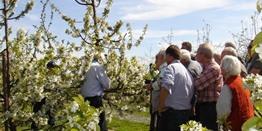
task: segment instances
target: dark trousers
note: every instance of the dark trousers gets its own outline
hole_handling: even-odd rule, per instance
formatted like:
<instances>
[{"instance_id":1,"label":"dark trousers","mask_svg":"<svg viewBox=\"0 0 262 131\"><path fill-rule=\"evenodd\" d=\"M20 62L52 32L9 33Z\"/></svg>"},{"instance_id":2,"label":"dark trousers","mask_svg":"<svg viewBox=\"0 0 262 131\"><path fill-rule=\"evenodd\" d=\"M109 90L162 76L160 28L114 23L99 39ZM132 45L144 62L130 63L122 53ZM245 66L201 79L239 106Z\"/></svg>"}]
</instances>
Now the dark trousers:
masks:
<instances>
[{"instance_id":1,"label":"dark trousers","mask_svg":"<svg viewBox=\"0 0 262 131\"><path fill-rule=\"evenodd\" d=\"M151 113L150 126L150 131L158 131L159 120L159 116L158 112L153 112L155 113Z\"/></svg>"},{"instance_id":2,"label":"dark trousers","mask_svg":"<svg viewBox=\"0 0 262 131\"><path fill-rule=\"evenodd\" d=\"M180 125L184 124L188 122L192 113L191 110L174 110L169 108L169 109L165 110L167 111L162 112L160 118L159 127L158 131L180 131Z\"/></svg>"},{"instance_id":3,"label":"dark trousers","mask_svg":"<svg viewBox=\"0 0 262 131\"><path fill-rule=\"evenodd\" d=\"M103 107L102 98L101 96L97 96L93 97L86 97L85 100L88 100L90 102L90 106L92 106L96 108L98 108ZM107 125L106 120L105 113L104 111L100 113L99 118L99 123L100 131L107 131L108 129L107 130Z\"/></svg>"},{"instance_id":4,"label":"dark trousers","mask_svg":"<svg viewBox=\"0 0 262 131\"><path fill-rule=\"evenodd\" d=\"M204 103L197 103L196 106L196 120L201 123L202 123L203 126L211 130L217 131L218 129L218 125L216 121L217 121L216 104L216 102L206 102Z\"/></svg>"}]
</instances>

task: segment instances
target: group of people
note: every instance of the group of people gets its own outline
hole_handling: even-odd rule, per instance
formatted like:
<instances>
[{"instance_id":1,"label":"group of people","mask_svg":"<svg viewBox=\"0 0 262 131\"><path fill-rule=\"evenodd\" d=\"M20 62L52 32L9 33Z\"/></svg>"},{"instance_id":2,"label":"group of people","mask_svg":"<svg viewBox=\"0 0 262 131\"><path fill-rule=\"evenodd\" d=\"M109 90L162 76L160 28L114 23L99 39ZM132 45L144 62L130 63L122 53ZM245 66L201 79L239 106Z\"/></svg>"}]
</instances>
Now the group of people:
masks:
<instances>
[{"instance_id":1,"label":"group of people","mask_svg":"<svg viewBox=\"0 0 262 131\"><path fill-rule=\"evenodd\" d=\"M180 125L187 123L190 120L195 120L199 122L208 129L216 131L219 127L217 121L223 119L229 124L229 128L233 131L241 131L241 127L243 123L254 115L254 111L253 106L250 100L250 92L244 87L242 79L245 76L250 73L262 75L262 65L257 54L251 52L252 43L248 46L249 58L246 62L242 62L239 58L234 44L230 43L226 43L224 49L221 54L216 54L211 44L205 43L200 45L195 55L193 55L191 42L183 42L181 49L175 45L171 45L166 49L162 50L156 55L155 66L159 73L151 82L145 85L151 92L151 114L150 131L180 131ZM86 78L81 88L81 93L85 100L89 101L90 105L100 109L103 106L102 99L104 91L110 87L110 81L103 66L97 61L99 61L97 57L95 57L86 75ZM107 131L107 126L105 116L105 112L101 112L99 116L99 125L101 131Z\"/></svg>"},{"instance_id":2,"label":"group of people","mask_svg":"<svg viewBox=\"0 0 262 131\"><path fill-rule=\"evenodd\" d=\"M241 131L241 127L243 123L254 115L254 111L252 103L250 99L250 92L244 85L242 79L251 73L261 75L262 71L262 65L256 53L251 54L252 41L248 47L249 59L244 63L238 56L235 45L229 42L227 42L221 54L214 53L214 49L211 44L205 43L200 45L195 55L192 53L192 45L188 42L183 42L181 49L175 45L171 45L166 49L162 50L156 55L155 64L156 69L159 70L159 74L153 79L151 83L145 85L151 92L151 114L150 131L180 131L180 125L184 124L191 120L199 121L207 129L216 131L220 127L217 122L224 119L225 125L220 125L233 131Z\"/></svg>"}]
</instances>

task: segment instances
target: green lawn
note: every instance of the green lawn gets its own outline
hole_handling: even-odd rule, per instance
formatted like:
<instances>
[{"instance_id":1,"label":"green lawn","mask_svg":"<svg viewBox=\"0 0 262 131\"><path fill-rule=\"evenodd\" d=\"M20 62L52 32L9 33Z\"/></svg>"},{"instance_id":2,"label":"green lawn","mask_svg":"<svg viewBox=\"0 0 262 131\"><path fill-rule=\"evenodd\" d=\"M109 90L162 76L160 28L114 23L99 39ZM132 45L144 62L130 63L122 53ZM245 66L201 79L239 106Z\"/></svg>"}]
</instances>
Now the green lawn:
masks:
<instances>
[{"instance_id":1,"label":"green lawn","mask_svg":"<svg viewBox=\"0 0 262 131\"><path fill-rule=\"evenodd\" d=\"M141 123L133 122L126 120L121 120L117 118L113 118L111 122L110 124L109 122L109 129L113 131L148 131L149 129L149 125Z\"/></svg>"}]
</instances>

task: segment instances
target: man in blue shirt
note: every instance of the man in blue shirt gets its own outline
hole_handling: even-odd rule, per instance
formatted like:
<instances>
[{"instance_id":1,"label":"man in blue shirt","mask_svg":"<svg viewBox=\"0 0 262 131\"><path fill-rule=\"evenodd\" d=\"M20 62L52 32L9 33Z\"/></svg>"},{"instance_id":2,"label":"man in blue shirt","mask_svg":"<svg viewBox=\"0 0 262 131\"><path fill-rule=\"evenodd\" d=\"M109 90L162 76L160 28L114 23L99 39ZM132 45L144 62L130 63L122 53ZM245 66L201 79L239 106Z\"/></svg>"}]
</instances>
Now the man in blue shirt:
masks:
<instances>
[{"instance_id":1,"label":"man in blue shirt","mask_svg":"<svg viewBox=\"0 0 262 131\"><path fill-rule=\"evenodd\" d=\"M160 114L160 119L159 130L162 131L180 131L180 125L186 123L190 118L192 114L191 111L191 100L194 92L193 83L193 79L189 72L184 66L184 65L180 63L180 51L178 47L174 45L172 45L167 48L166 53L166 61L168 65L165 70L163 76L163 77L160 82L161 83L160 96L159 108L158 110Z\"/></svg>"},{"instance_id":2,"label":"man in blue shirt","mask_svg":"<svg viewBox=\"0 0 262 131\"><path fill-rule=\"evenodd\" d=\"M109 79L103 66L99 64L98 59L99 58L95 57L90 67L90 68L86 74L86 77L83 85L80 90L83 97L90 102L90 105L96 107L94 108L98 108L103 107L102 99L103 93L104 95L104 90L109 88L110 86L110 79ZM107 127L106 123L105 112L103 111L99 116L99 121L100 131L107 131Z\"/></svg>"}]
</instances>

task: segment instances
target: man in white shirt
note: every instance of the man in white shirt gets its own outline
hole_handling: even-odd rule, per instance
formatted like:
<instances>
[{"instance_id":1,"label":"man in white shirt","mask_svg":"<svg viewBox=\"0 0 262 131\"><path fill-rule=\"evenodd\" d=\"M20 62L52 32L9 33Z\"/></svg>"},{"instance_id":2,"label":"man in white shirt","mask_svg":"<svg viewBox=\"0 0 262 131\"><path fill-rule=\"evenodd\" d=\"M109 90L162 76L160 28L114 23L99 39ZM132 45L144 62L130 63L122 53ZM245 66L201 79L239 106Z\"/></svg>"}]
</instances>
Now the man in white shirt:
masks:
<instances>
[{"instance_id":1,"label":"man in white shirt","mask_svg":"<svg viewBox=\"0 0 262 131\"><path fill-rule=\"evenodd\" d=\"M103 93L104 95L104 90L110 88L110 79L109 79L103 66L99 64L98 59L99 58L95 57L87 73L86 72L86 77L84 83L81 88L80 91L83 97L90 102L90 105L96 107L94 108L98 108L103 107L102 99ZM99 121L100 131L107 131L107 127L106 123L105 112L103 111L99 116Z\"/></svg>"}]
</instances>

